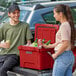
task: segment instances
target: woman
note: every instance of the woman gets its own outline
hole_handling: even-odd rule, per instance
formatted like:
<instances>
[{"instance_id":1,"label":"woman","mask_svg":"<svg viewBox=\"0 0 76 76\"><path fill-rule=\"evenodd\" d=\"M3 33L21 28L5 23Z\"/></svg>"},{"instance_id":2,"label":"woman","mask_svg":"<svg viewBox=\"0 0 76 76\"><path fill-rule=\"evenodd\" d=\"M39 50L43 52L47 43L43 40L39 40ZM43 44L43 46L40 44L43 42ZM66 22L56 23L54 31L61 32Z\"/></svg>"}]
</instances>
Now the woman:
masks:
<instances>
[{"instance_id":1,"label":"woman","mask_svg":"<svg viewBox=\"0 0 76 76\"><path fill-rule=\"evenodd\" d=\"M61 4L60 5L56 5L53 11L54 12L54 16L57 22L58 20L60 23L61 24L59 29L57 33L56 34L56 43L47 45L43 44L43 47L46 48L54 48L55 52L56 53L52 54L52 56L55 60L54 67L53 68L53 72L52 76L72 76L72 69L74 62L74 56L72 52L72 49L74 45L74 39L75 39L74 35L75 37L74 26L73 20L69 6Z\"/></svg>"}]
</instances>

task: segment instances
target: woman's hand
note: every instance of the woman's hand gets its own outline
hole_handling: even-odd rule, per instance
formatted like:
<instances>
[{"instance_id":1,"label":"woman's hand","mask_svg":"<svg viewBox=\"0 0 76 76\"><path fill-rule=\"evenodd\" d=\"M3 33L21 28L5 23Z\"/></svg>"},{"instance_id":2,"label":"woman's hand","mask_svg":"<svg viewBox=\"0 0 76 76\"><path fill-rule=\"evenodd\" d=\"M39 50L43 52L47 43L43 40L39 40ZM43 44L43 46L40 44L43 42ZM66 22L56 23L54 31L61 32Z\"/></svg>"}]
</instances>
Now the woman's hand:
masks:
<instances>
[{"instance_id":1,"label":"woman's hand","mask_svg":"<svg viewBox=\"0 0 76 76\"><path fill-rule=\"evenodd\" d=\"M50 44L49 45L43 44L42 43L42 47L46 48L46 49L51 47L49 46Z\"/></svg>"},{"instance_id":2,"label":"woman's hand","mask_svg":"<svg viewBox=\"0 0 76 76\"><path fill-rule=\"evenodd\" d=\"M56 59L57 57L56 53L52 54L53 59Z\"/></svg>"}]
</instances>

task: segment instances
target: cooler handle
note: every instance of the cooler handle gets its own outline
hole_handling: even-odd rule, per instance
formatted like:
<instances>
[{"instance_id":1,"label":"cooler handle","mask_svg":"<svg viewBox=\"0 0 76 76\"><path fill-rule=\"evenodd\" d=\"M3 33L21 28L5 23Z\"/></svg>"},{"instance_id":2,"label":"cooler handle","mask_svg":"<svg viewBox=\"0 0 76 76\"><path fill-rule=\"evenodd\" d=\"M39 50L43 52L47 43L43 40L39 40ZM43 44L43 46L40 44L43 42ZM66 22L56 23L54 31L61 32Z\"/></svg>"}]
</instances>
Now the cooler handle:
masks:
<instances>
[{"instance_id":1,"label":"cooler handle","mask_svg":"<svg viewBox=\"0 0 76 76\"><path fill-rule=\"evenodd\" d=\"M27 51L24 53L28 54L32 54L32 52L31 51Z\"/></svg>"}]
</instances>

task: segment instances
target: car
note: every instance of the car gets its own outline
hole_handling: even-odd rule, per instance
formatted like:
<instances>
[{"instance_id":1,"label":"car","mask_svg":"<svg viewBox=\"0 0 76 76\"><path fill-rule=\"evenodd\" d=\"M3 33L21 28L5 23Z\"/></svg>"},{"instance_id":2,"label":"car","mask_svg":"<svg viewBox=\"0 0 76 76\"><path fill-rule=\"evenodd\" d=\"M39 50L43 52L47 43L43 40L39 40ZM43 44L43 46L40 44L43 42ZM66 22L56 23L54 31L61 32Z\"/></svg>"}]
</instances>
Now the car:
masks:
<instances>
[{"instance_id":1,"label":"car","mask_svg":"<svg viewBox=\"0 0 76 76\"><path fill-rule=\"evenodd\" d=\"M29 3L28 5L21 3L19 3L20 11L21 9L20 16L20 21L27 22L29 25L32 32L32 34L34 34L35 24L38 23L42 23L46 24L44 23L49 24L56 24L56 22L53 16L53 9L55 5L60 4L66 4L70 6L71 8L71 9L73 16L74 22L76 25L76 1L55 1L57 2L52 2L40 3L36 4L38 3L32 4ZM7 15L7 12L6 12L3 17L3 18L0 19L0 24L4 24L2 23L9 21L9 19Z\"/></svg>"},{"instance_id":2,"label":"car","mask_svg":"<svg viewBox=\"0 0 76 76\"><path fill-rule=\"evenodd\" d=\"M20 14L20 21L22 21L28 23L32 32L33 36L34 36L35 29L35 25L36 23L47 24L58 24L58 22L56 22L55 18L53 16L53 9L55 5L60 4L65 4L70 6L72 14L74 20L75 28L76 26L76 1L57 1L53 2L40 3L36 4L38 3L34 4L29 4L27 5L23 3L19 3L20 11L21 9ZM0 21L0 25L2 26L2 24L9 21L9 19L7 15L7 12L6 12L3 17L2 17ZM75 70L76 66L76 53L74 50L75 62L74 66L73 69L74 67L73 72ZM75 42L75 47L76 45L76 40ZM20 69L21 71L21 68Z\"/></svg>"}]
</instances>

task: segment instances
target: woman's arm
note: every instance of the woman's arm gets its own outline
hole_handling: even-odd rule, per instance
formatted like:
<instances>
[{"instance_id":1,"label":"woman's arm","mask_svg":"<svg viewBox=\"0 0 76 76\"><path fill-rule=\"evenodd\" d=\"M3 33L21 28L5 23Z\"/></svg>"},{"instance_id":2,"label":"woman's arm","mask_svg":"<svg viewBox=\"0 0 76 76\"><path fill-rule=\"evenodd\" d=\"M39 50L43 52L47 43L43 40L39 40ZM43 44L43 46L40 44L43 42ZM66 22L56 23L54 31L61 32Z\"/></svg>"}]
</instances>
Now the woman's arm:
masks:
<instances>
[{"instance_id":1,"label":"woman's arm","mask_svg":"<svg viewBox=\"0 0 76 76\"><path fill-rule=\"evenodd\" d=\"M56 43L50 44L49 45L43 44L42 46L45 48L53 48L59 44L60 42Z\"/></svg>"}]
</instances>

